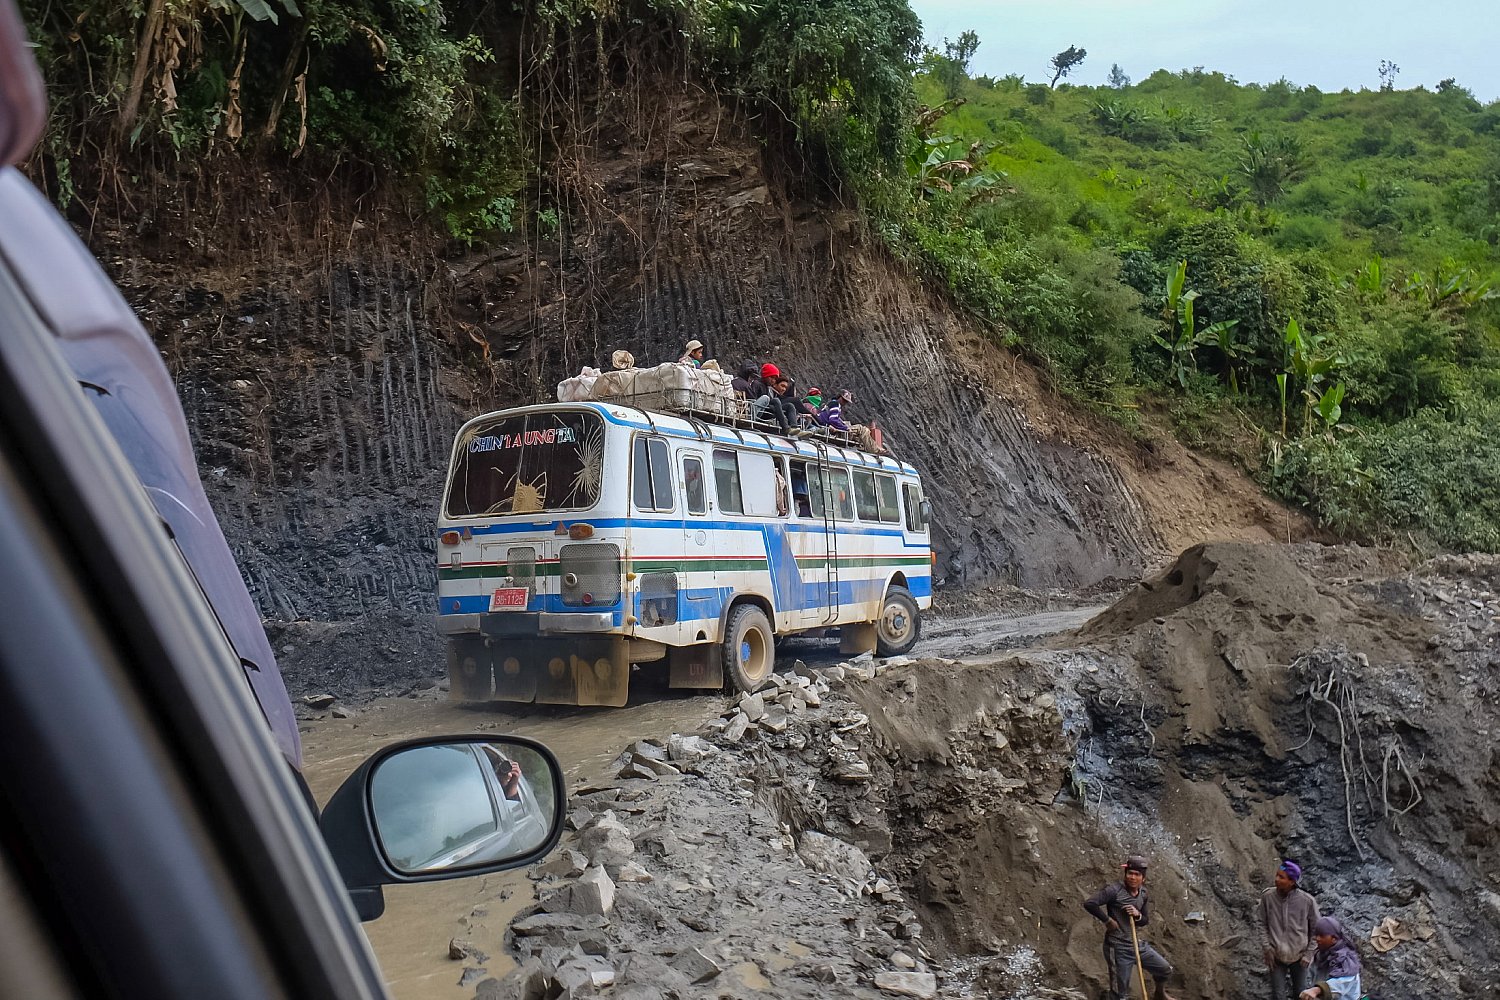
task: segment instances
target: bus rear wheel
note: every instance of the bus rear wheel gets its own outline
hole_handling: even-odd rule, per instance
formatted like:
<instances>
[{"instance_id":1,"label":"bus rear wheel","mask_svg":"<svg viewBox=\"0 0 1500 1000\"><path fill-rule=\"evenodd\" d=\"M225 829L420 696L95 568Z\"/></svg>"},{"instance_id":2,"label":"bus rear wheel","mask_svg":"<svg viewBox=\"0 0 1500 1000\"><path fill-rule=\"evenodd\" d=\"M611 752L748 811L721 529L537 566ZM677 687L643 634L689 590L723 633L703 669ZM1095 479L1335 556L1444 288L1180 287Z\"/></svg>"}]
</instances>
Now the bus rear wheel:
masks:
<instances>
[{"instance_id":1,"label":"bus rear wheel","mask_svg":"<svg viewBox=\"0 0 1500 1000\"><path fill-rule=\"evenodd\" d=\"M774 635L770 621L761 609L753 605L742 605L732 612L727 624L723 645L723 656L726 678L733 689L746 693L757 691L766 684L774 669L775 655Z\"/></svg>"},{"instance_id":2,"label":"bus rear wheel","mask_svg":"<svg viewBox=\"0 0 1500 1000\"><path fill-rule=\"evenodd\" d=\"M910 592L903 587L893 586L887 593L877 625L877 653L883 657L904 655L912 649L920 637L920 611Z\"/></svg>"}]
</instances>

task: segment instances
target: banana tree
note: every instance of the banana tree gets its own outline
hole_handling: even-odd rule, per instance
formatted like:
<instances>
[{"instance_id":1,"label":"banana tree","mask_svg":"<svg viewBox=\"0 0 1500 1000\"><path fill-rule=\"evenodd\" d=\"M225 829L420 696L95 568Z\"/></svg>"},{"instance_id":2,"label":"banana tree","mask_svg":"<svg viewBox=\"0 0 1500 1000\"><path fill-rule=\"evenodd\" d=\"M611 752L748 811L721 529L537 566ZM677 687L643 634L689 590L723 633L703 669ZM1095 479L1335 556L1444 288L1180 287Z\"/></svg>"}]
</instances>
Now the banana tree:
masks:
<instances>
[{"instance_id":1,"label":"banana tree","mask_svg":"<svg viewBox=\"0 0 1500 1000\"><path fill-rule=\"evenodd\" d=\"M1315 402L1316 410L1326 426L1331 430L1338 425L1342 415L1342 401L1344 397L1346 388L1343 382L1339 382L1317 395Z\"/></svg>"},{"instance_id":2,"label":"banana tree","mask_svg":"<svg viewBox=\"0 0 1500 1000\"><path fill-rule=\"evenodd\" d=\"M1325 391L1320 388L1344 363L1344 359L1330 348L1327 335L1304 332L1294 317L1289 321L1284 337L1286 361L1284 375L1277 375L1278 384L1281 388L1283 437L1286 429L1286 384L1288 377L1295 379L1304 403L1304 412L1302 426L1304 435L1310 433L1312 416L1315 408L1321 409ZM1330 406L1341 413L1340 406L1344 392L1340 384L1337 396L1331 400Z\"/></svg>"},{"instance_id":3,"label":"banana tree","mask_svg":"<svg viewBox=\"0 0 1500 1000\"><path fill-rule=\"evenodd\" d=\"M1197 371L1195 350L1199 343L1194 312L1194 302L1200 296L1197 291L1186 288L1187 260L1182 260L1174 268L1169 269L1165 296L1162 301L1162 314L1167 323L1168 336L1152 333L1153 341L1168 352L1171 375L1181 387L1186 388L1190 371Z\"/></svg>"},{"instance_id":4,"label":"banana tree","mask_svg":"<svg viewBox=\"0 0 1500 1000\"><path fill-rule=\"evenodd\" d=\"M131 134L138 116L148 80L154 73L171 87L171 73L184 46L183 25L193 25L204 12L227 13L237 20L245 15L256 21L279 22L277 7L292 17L302 17L296 0L277 0L274 5L268 0L198 0L180 4L171 3L167 0L149 0L144 11L144 22L139 34L130 78L115 125L120 136Z\"/></svg>"},{"instance_id":5,"label":"banana tree","mask_svg":"<svg viewBox=\"0 0 1500 1000\"><path fill-rule=\"evenodd\" d=\"M907 156L907 171L915 193L920 198L929 198L939 193L958 195L964 209L1001 193L1000 184L1007 176L1004 172L988 165L987 159L993 147L978 140L966 146L963 141L951 136L924 138Z\"/></svg>"}]
</instances>

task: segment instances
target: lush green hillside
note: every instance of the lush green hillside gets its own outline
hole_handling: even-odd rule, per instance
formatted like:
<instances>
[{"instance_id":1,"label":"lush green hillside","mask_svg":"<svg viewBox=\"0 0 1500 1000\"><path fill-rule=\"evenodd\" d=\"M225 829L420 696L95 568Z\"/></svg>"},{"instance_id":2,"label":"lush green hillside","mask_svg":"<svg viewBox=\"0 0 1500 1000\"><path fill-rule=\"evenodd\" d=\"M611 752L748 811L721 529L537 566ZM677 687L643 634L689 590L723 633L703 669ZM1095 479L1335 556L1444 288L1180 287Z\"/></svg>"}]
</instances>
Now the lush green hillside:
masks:
<instances>
[{"instance_id":1,"label":"lush green hillside","mask_svg":"<svg viewBox=\"0 0 1500 1000\"><path fill-rule=\"evenodd\" d=\"M930 53L916 93L928 106L950 108L911 141L904 200L891 183L870 186L891 244L1020 346L1047 361L1064 387L1119 414L1164 404L1184 437L1239 453L1276 492L1306 504L1339 529L1379 538L1412 536L1458 547L1500 548L1500 446L1488 431L1500 416L1500 306L1491 284L1500 262L1500 104L1482 106L1461 88L1328 94L1287 84L1244 86L1213 72L1157 73L1135 86L1087 88L965 78L946 57Z\"/></svg>"}]
</instances>

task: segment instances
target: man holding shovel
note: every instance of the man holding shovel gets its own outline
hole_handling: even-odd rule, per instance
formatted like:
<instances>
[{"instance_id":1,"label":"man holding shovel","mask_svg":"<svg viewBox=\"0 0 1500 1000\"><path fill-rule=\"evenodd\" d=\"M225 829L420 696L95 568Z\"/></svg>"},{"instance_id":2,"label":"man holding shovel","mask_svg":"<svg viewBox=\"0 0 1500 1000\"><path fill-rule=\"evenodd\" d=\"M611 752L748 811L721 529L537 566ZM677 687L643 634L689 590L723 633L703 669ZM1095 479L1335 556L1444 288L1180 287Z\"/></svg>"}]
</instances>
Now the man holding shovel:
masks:
<instances>
[{"instance_id":1,"label":"man holding shovel","mask_svg":"<svg viewBox=\"0 0 1500 1000\"><path fill-rule=\"evenodd\" d=\"M1083 902L1084 909L1106 925L1104 952L1111 974L1112 1000L1129 1000L1138 983L1143 1000L1147 1000L1145 978L1148 973L1154 981L1154 992L1149 1000L1174 1000L1165 990L1165 982L1172 972L1169 963L1139 935L1139 930L1149 922L1149 902L1144 885L1148 863L1144 857L1130 856L1123 866L1124 873L1121 881L1109 884Z\"/></svg>"}]
</instances>

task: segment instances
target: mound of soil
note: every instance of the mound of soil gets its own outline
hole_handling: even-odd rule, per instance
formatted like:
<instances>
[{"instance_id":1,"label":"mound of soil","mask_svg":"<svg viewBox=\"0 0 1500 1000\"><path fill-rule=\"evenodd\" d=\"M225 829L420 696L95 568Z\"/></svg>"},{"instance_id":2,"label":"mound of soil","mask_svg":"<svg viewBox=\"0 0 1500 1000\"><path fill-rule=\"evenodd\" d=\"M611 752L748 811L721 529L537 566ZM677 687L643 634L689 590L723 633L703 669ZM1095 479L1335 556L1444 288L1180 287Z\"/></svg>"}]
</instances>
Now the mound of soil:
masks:
<instances>
[{"instance_id":1,"label":"mound of soil","mask_svg":"<svg viewBox=\"0 0 1500 1000\"><path fill-rule=\"evenodd\" d=\"M1148 854L1156 911L1148 935L1180 969L1174 992L1203 1000L1264 994L1254 904L1282 856L1298 859L1308 873L1305 886L1365 941L1366 987L1377 995L1495 996L1500 960L1500 850L1492 835L1500 816L1500 767L1494 762L1492 734L1500 727L1500 604L1488 564L1438 562L1397 577L1318 579L1300 567L1320 561L1282 547L1222 544L1195 546L1072 636L989 665L920 663L888 671L849 690L870 717L877 789L862 798L865 849L902 880L946 957L984 956L981 982L1000 982L999 969L1038 960L1051 987L1103 987L1099 926L1079 907L1082 897L1116 876L1123 854ZM1387 917L1397 919L1408 939L1383 954L1367 944L1371 929Z\"/></svg>"}]
</instances>

